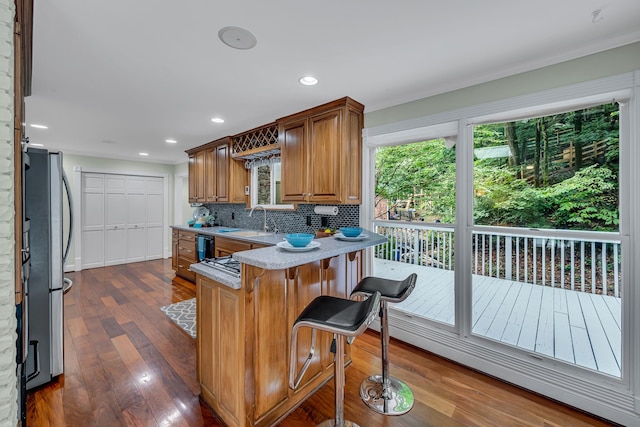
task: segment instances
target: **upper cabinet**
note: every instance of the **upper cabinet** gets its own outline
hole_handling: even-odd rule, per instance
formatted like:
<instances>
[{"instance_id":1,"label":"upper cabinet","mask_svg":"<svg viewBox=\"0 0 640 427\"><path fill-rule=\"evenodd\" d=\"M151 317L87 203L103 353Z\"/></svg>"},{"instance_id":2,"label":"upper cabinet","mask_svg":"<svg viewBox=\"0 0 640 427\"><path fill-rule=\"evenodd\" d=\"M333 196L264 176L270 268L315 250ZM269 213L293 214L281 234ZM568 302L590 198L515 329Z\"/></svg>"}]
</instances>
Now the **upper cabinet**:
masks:
<instances>
[{"instance_id":1,"label":"upper cabinet","mask_svg":"<svg viewBox=\"0 0 640 427\"><path fill-rule=\"evenodd\" d=\"M245 203L244 186L246 185L247 175L242 162L231 160L230 155L230 138L223 138L186 151L189 157L188 169L189 175L189 203L214 203L218 202L233 203Z\"/></svg>"},{"instance_id":2,"label":"upper cabinet","mask_svg":"<svg viewBox=\"0 0 640 427\"><path fill-rule=\"evenodd\" d=\"M363 123L363 112L365 106L347 97L277 120L282 162L282 200L288 202L357 204L361 203L362 144L361 138Z\"/></svg>"},{"instance_id":3,"label":"upper cabinet","mask_svg":"<svg viewBox=\"0 0 640 427\"><path fill-rule=\"evenodd\" d=\"M335 101L282 118L276 121L231 137L226 137L186 151L189 156L189 201L201 203L246 203L245 187L248 183L250 174L245 167L245 161L249 165L280 157L281 176L279 189L272 176L267 176L268 182L262 183L259 175L253 177L254 187L268 186L274 187L277 201L272 203L361 204L362 162L362 135L364 106L351 98L346 97ZM254 188L252 194L258 189Z\"/></svg>"}]
</instances>

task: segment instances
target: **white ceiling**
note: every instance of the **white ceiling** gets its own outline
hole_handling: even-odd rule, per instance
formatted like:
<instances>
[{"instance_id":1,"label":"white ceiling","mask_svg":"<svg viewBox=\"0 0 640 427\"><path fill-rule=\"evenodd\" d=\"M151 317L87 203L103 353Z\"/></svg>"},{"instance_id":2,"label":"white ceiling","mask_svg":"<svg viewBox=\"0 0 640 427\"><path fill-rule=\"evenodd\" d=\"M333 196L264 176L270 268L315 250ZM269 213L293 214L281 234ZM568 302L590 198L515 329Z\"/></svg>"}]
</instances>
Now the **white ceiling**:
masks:
<instances>
[{"instance_id":1,"label":"white ceiling","mask_svg":"<svg viewBox=\"0 0 640 427\"><path fill-rule=\"evenodd\" d=\"M277 118L348 95L364 104L367 112L579 57L640 40L640 0L455 0L439 1L417 0L244 0L224 1L202 0L36 0L34 7L33 64L32 95L26 99L26 124L47 124L48 130L26 127L31 142L68 153L175 164L186 161L185 149L269 123ZM217 32L226 25L246 28L258 38L256 48L237 51L221 43ZM316 87L304 87L296 81L305 74L314 74L320 81ZM210 122L214 115L227 120L222 126ZM176 145L165 143L167 137L180 141ZM595 23L591 13L601 8ZM143 159L138 152L150 153Z\"/></svg>"}]
</instances>

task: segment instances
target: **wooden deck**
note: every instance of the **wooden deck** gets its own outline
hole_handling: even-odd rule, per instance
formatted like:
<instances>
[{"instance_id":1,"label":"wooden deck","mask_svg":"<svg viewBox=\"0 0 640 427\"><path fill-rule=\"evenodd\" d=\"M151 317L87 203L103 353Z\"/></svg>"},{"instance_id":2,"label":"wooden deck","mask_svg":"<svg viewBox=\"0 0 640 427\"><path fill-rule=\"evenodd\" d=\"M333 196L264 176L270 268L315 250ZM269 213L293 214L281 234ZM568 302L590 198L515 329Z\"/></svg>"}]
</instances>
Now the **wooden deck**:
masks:
<instances>
[{"instance_id":1,"label":"wooden deck","mask_svg":"<svg viewBox=\"0 0 640 427\"><path fill-rule=\"evenodd\" d=\"M621 376L621 299L609 296L599 295L482 276L473 275L472 308L472 332L481 336L617 377ZM417 286L410 297L402 303L393 305L392 309L410 313L417 316L443 323L454 325L454 271L390 261L375 258L373 275L395 279L401 279L414 272L418 274Z\"/></svg>"}]
</instances>

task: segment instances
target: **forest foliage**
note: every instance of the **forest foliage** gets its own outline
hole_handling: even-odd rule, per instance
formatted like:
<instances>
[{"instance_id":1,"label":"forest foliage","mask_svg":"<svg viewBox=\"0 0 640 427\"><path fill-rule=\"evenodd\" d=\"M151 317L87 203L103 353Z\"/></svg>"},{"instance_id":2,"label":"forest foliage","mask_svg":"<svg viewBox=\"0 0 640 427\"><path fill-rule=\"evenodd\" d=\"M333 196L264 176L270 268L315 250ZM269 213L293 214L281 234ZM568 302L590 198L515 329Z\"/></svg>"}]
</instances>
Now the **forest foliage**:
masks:
<instances>
[{"instance_id":1,"label":"forest foliage","mask_svg":"<svg viewBox=\"0 0 640 427\"><path fill-rule=\"evenodd\" d=\"M612 103L581 110L513 122L479 125L474 128L474 220L476 224L558 229L614 231L618 229L619 215L619 118L617 104ZM408 208L414 209L417 217L430 222L437 220L452 224L455 220L456 147L448 148L443 139L410 144L380 148L376 155L376 194L379 200L387 200L391 213Z\"/></svg>"}]
</instances>

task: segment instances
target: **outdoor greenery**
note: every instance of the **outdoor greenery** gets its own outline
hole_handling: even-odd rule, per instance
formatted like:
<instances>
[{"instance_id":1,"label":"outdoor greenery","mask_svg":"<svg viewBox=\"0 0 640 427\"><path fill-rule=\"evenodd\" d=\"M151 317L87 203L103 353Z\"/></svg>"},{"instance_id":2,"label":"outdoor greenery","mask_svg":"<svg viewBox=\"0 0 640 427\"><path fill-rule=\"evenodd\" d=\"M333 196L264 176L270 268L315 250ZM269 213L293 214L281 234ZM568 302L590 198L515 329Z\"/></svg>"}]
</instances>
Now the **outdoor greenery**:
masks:
<instances>
[{"instance_id":1,"label":"outdoor greenery","mask_svg":"<svg viewBox=\"0 0 640 427\"><path fill-rule=\"evenodd\" d=\"M476 224L562 229L615 231L618 227L619 187L618 183L619 129L617 104L604 104L592 108L513 122L482 125L474 127L474 148L476 155L474 162L474 216ZM378 210L379 216L411 213L417 219L453 223L455 219L455 147L448 149L443 139L378 149L376 157L376 193L379 202L388 201L388 211Z\"/></svg>"}]
</instances>

